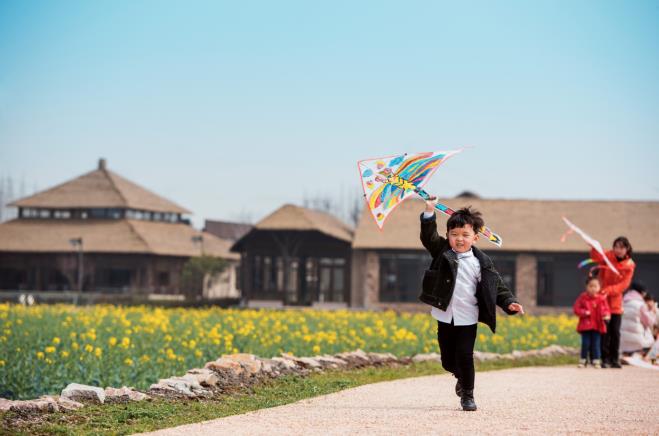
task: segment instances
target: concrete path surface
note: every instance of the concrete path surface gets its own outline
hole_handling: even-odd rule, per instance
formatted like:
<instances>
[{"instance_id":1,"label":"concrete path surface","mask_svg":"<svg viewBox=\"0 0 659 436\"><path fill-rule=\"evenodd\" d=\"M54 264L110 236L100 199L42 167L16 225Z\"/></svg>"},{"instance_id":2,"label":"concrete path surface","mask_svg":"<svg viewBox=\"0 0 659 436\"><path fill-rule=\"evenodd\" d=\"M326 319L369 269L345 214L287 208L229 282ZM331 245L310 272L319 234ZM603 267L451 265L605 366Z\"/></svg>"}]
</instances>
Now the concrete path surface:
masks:
<instances>
[{"instance_id":1,"label":"concrete path surface","mask_svg":"<svg viewBox=\"0 0 659 436\"><path fill-rule=\"evenodd\" d=\"M463 412L454 391L455 379L449 375L420 377L367 385L287 405L209 421L162 430L147 434L160 435L254 435L401 434L610 434L659 434L659 372L626 366L623 370L564 367L533 367L476 373L475 397L479 410L475 412Z\"/></svg>"}]
</instances>

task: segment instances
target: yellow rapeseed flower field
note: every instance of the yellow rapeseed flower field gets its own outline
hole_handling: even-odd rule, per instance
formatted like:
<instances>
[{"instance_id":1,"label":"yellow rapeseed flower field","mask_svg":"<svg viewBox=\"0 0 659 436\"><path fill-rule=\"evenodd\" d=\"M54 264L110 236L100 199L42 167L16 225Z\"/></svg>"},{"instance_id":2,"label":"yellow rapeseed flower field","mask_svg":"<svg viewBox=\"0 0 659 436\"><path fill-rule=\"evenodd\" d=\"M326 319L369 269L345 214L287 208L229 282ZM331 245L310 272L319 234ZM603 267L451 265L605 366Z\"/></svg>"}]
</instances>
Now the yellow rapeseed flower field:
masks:
<instances>
[{"instance_id":1,"label":"yellow rapeseed flower field","mask_svg":"<svg viewBox=\"0 0 659 436\"><path fill-rule=\"evenodd\" d=\"M246 352L269 358L284 352L302 356L330 354L361 348L366 351L389 352L400 356L437 351L436 323L428 314L352 311L222 309L218 308L177 308L167 309L143 306L121 307L106 305L83 307L60 305L27 307L0 303L0 398L35 398L43 394L58 393L69 381L102 386L117 386L128 385L144 389L160 378L182 373L227 353ZM497 334L493 336L487 327L480 324L476 350L502 352L538 348L553 344L576 346L580 340L575 332L576 318L564 315L551 316L499 317Z\"/></svg>"}]
</instances>

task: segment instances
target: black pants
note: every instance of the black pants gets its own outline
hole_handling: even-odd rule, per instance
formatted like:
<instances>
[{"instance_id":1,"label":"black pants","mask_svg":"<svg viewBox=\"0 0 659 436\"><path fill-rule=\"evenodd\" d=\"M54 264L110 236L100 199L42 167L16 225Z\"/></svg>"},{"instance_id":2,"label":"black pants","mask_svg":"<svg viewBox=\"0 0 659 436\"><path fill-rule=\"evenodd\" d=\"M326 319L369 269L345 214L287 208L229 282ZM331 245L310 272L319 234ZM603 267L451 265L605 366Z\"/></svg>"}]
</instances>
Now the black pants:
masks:
<instances>
[{"instance_id":1,"label":"black pants","mask_svg":"<svg viewBox=\"0 0 659 436\"><path fill-rule=\"evenodd\" d=\"M619 358L620 336L621 318L621 314L612 314L607 327L607 332L602 338L602 360L607 363L611 363L618 362Z\"/></svg>"},{"instance_id":2,"label":"black pants","mask_svg":"<svg viewBox=\"0 0 659 436\"><path fill-rule=\"evenodd\" d=\"M475 371L474 367L473 352L477 330L477 324L465 326L456 326L438 321L438 339L442 365L444 369L452 373L459 379L463 389L472 390L474 387Z\"/></svg>"}]
</instances>

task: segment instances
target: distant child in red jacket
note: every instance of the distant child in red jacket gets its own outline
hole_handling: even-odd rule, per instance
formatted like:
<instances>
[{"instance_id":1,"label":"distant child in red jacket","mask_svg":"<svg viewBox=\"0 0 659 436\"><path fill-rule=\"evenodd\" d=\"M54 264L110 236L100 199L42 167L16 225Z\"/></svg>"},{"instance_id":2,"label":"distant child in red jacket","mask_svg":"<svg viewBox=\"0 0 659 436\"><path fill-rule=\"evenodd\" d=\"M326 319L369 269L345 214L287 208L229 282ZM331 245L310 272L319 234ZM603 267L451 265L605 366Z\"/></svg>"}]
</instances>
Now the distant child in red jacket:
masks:
<instances>
[{"instance_id":1,"label":"distant child in red jacket","mask_svg":"<svg viewBox=\"0 0 659 436\"><path fill-rule=\"evenodd\" d=\"M590 353L590 362L596 368L601 368L601 335L606 333L607 329L605 321L610 320L610 312L606 297L600 293L601 284L598 278L594 277L589 277L586 282L586 290L580 294L575 303L573 308L574 312L579 318L577 330L581 335L582 339L581 356L579 367L585 367Z\"/></svg>"},{"instance_id":2,"label":"distant child in red jacket","mask_svg":"<svg viewBox=\"0 0 659 436\"><path fill-rule=\"evenodd\" d=\"M619 360L621 318L623 313L622 300L622 294L629 288L635 269L635 262L631 259L632 253L632 247L627 237L621 236L614 240L613 249L605 252L607 258L618 271L619 275L607 267L603 258L595 249L591 249L590 257L600 264L599 277L601 285L601 293L606 296L611 312L611 317L606 333L602 338L602 349L603 367L621 368Z\"/></svg>"}]
</instances>

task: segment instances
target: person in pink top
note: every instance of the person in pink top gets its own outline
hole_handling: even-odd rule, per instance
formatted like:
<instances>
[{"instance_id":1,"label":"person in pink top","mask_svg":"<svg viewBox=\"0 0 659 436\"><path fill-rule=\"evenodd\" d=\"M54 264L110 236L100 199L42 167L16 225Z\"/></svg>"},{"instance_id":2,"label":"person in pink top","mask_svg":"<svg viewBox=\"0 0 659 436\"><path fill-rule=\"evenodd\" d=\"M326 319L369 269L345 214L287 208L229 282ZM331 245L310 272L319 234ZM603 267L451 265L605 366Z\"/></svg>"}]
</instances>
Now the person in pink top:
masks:
<instances>
[{"instance_id":1,"label":"person in pink top","mask_svg":"<svg viewBox=\"0 0 659 436\"><path fill-rule=\"evenodd\" d=\"M575 302L573 308L574 313L579 317L577 330L580 334L582 339L581 354L579 363L579 367L585 367L589 358L592 365L596 368L601 368L601 335L605 334L607 330L606 321L610 320L610 310L605 296L600 293L601 284L598 278L594 277L589 277L586 282L586 287L585 291L581 293Z\"/></svg>"}]
</instances>

